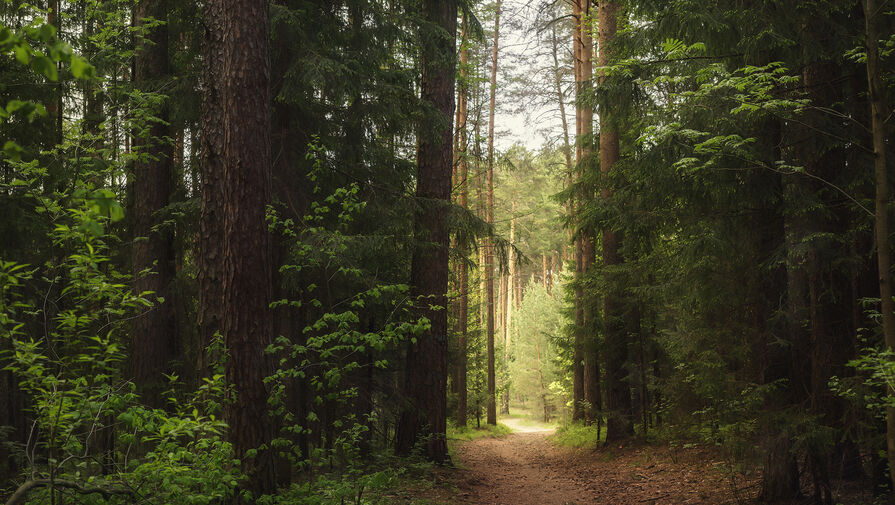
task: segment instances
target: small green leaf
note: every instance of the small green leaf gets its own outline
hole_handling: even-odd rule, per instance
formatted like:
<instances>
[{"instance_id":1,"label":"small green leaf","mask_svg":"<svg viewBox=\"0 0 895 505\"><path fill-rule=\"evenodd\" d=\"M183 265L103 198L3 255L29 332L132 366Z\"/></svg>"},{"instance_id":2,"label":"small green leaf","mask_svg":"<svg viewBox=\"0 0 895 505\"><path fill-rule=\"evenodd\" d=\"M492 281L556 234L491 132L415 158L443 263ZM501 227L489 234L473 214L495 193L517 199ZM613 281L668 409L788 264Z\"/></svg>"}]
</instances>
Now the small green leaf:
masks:
<instances>
[{"instance_id":1,"label":"small green leaf","mask_svg":"<svg viewBox=\"0 0 895 505\"><path fill-rule=\"evenodd\" d=\"M23 150L18 144L13 141L9 140L4 145L3 150L6 155L11 159L15 161L20 161L22 156Z\"/></svg>"},{"instance_id":2,"label":"small green leaf","mask_svg":"<svg viewBox=\"0 0 895 505\"><path fill-rule=\"evenodd\" d=\"M27 65L30 61L30 49L27 44L23 44L16 47L15 51L15 55L17 60L24 65Z\"/></svg>"},{"instance_id":3,"label":"small green leaf","mask_svg":"<svg viewBox=\"0 0 895 505\"><path fill-rule=\"evenodd\" d=\"M58 72L55 64L48 56L41 54L36 54L31 64L32 68L37 72L42 74L48 79L52 81L58 80Z\"/></svg>"},{"instance_id":4,"label":"small green leaf","mask_svg":"<svg viewBox=\"0 0 895 505\"><path fill-rule=\"evenodd\" d=\"M48 42L55 36L56 32L55 27L50 24L45 24L40 27L38 34L38 38L43 42Z\"/></svg>"},{"instance_id":5,"label":"small green leaf","mask_svg":"<svg viewBox=\"0 0 895 505\"><path fill-rule=\"evenodd\" d=\"M74 54L71 58L71 71L75 78L80 79L88 79L94 77L94 67L91 65L84 59Z\"/></svg>"}]
</instances>

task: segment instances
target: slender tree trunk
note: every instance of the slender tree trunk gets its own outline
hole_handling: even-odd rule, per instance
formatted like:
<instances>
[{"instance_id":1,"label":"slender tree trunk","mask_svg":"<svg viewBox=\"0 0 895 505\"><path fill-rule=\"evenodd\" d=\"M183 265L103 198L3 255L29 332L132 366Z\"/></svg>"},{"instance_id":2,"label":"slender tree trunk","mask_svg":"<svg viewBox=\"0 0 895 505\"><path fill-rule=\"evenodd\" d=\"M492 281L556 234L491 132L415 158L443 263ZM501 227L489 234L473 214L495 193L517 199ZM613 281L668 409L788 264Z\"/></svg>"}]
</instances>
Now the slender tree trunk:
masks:
<instances>
[{"instance_id":1,"label":"slender tree trunk","mask_svg":"<svg viewBox=\"0 0 895 505\"><path fill-rule=\"evenodd\" d=\"M584 292L580 283L583 273L583 244L580 236L573 235L575 266L575 277L579 282L575 288L574 297L574 310L575 318L573 348L573 404L572 421L586 421L586 410L584 406L585 394L585 337ZM582 9L582 0L574 0L572 6L575 26L573 32L574 66L576 101L580 97L583 90L583 61L581 32L581 25L584 19L585 13ZM576 150L576 162L580 163L582 154L581 147L583 140L582 125L583 107L576 105ZM570 215L574 223L578 213L577 208L580 204L578 198L572 197L570 201ZM573 184L577 176L575 170L569 170L569 186Z\"/></svg>"},{"instance_id":2,"label":"slender tree trunk","mask_svg":"<svg viewBox=\"0 0 895 505\"><path fill-rule=\"evenodd\" d=\"M226 382L233 390L236 400L227 404L224 413L234 451L248 479L242 486L256 497L274 490L276 481L273 453L261 447L269 446L273 433L272 424L267 412L268 393L264 381L271 369L265 350L271 342L269 307L271 295L270 241L265 212L271 196L271 130L268 2L264 0L208 0L204 5L206 65L219 64L219 68L207 69L202 121L203 137L220 136L204 145L209 150L202 156L209 166L203 167L203 204L200 229L205 233L199 268L208 268L207 259L214 258L221 264L199 275L205 289L200 303L217 305L220 309L214 315L220 331L229 355L225 365ZM209 278L215 278L220 285L212 290L207 285ZM200 307L200 314L209 312Z\"/></svg>"},{"instance_id":3,"label":"slender tree trunk","mask_svg":"<svg viewBox=\"0 0 895 505\"><path fill-rule=\"evenodd\" d=\"M496 401L495 354L494 349L495 326L494 271L494 247L493 240L487 239L485 272L486 282L487 316L487 368L488 394L487 423L493 425L497 424ZM497 0L496 5L490 87L490 95L487 164L487 222L493 226L494 199L493 182L494 160L494 138L496 95L496 88L499 42L499 28L501 0Z\"/></svg>"},{"instance_id":4,"label":"slender tree trunk","mask_svg":"<svg viewBox=\"0 0 895 505\"><path fill-rule=\"evenodd\" d=\"M891 267L891 249L889 245L889 236L890 232L888 210L890 195L887 168L885 127L885 122L889 113L882 76L879 51L879 19L883 14L882 8L876 0L864 0L867 54L866 62L871 110L872 139L874 151L874 165L876 184L875 211L875 226L882 322L886 348L890 351L895 350L895 304L893 298ZM886 437L890 476L893 490L895 487L895 408L888 407L886 413L887 424ZM890 397L895 395L895 391L890 384L887 393Z\"/></svg>"},{"instance_id":5,"label":"slender tree trunk","mask_svg":"<svg viewBox=\"0 0 895 505\"><path fill-rule=\"evenodd\" d=\"M431 328L409 345L406 362L405 395L410 406L402 412L396 435L396 453L407 454L423 434L428 435L424 449L428 458L438 463L449 461L446 442L447 311L427 308L433 306L446 307L449 261L449 231L444 208L450 203L452 166L452 129L443 125L450 125L454 110L454 93L456 62L455 49L456 41L457 3L453 0L423 0L423 20L441 29L444 33L424 39L421 55L421 99L434 107L434 114L421 123L418 136L416 197L422 202L427 202L416 217L417 245L413 252L411 264L411 291L417 301L417 311L430 320Z\"/></svg>"},{"instance_id":6,"label":"slender tree trunk","mask_svg":"<svg viewBox=\"0 0 895 505\"><path fill-rule=\"evenodd\" d=\"M628 359L628 345L622 311L622 301L618 288L610 280L610 288L604 299L604 313L606 328L606 370L609 416L607 422L607 440L616 440L626 438L633 434L633 422L631 408L631 392L626 380L627 372L625 365ZM603 107L600 114L600 160L603 179L608 177L614 165L619 160L619 135L609 107ZM612 62L611 45L617 33L617 19L620 7L618 3L613 1L601 1L599 8L599 54L598 65L603 68ZM608 268L621 263L619 252L622 237L610 230L603 230L603 261ZM608 200L612 195L611 188L604 184L601 197ZM605 73L600 72L599 78L601 85L606 78Z\"/></svg>"},{"instance_id":7,"label":"slender tree trunk","mask_svg":"<svg viewBox=\"0 0 895 505\"><path fill-rule=\"evenodd\" d=\"M170 363L178 354L174 306L169 288L175 274L175 253L170 233L152 229L159 224L156 213L168 205L173 188L173 148L165 139L170 136L166 99L153 113L159 120L149 127L145 136L134 138L134 148L143 155L133 164L133 233L132 262L134 275L134 290L139 293L150 291L165 301L156 305L144 315L135 319L131 336L132 356L131 367L135 383L145 402L156 409L165 406L162 393L169 386L163 374L170 372ZM169 73L167 26L159 23L144 34L145 42L138 44L134 65L134 85L143 92L158 92L158 82ZM134 17L137 26L143 26L147 18L165 22L167 18L167 0L142 0L136 6Z\"/></svg>"},{"instance_id":8,"label":"slender tree trunk","mask_svg":"<svg viewBox=\"0 0 895 505\"><path fill-rule=\"evenodd\" d=\"M465 14L462 23L458 96L458 121L457 125L458 135L458 165L459 205L464 209L468 208L468 167L467 116L468 74L467 68L468 60L467 21ZM464 257L459 266L459 306L458 323L459 327L458 346L458 369L457 376L458 400L457 425L464 428L467 423L467 347L468 325L468 266L466 260L466 250L465 245L460 256Z\"/></svg>"}]
</instances>

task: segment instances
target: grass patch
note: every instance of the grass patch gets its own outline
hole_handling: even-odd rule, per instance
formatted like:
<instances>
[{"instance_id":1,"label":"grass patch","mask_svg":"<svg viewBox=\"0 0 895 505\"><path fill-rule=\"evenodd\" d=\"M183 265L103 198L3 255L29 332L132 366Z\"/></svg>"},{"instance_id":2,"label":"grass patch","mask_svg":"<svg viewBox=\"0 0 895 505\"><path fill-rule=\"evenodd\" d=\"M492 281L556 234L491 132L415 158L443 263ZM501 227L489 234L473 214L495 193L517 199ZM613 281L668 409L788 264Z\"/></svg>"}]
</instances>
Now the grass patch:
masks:
<instances>
[{"instance_id":1,"label":"grass patch","mask_svg":"<svg viewBox=\"0 0 895 505\"><path fill-rule=\"evenodd\" d=\"M555 434L551 436L552 441L558 445L570 447L587 447L594 448L601 444L605 441L605 424L601 431L599 439L597 435L597 427L594 425L588 426L578 423L572 423L558 428Z\"/></svg>"},{"instance_id":2,"label":"grass patch","mask_svg":"<svg viewBox=\"0 0 895 505\"><path fill-rule=\"evenodd\" d=\"M496 426L485 424L480 428L466 427L460 428L449 424L447 428L447 439L451 440L468 441L486 437L493 438L502 437L512 433L512 429L499 422Z\"/></svg>"}]
</instances>

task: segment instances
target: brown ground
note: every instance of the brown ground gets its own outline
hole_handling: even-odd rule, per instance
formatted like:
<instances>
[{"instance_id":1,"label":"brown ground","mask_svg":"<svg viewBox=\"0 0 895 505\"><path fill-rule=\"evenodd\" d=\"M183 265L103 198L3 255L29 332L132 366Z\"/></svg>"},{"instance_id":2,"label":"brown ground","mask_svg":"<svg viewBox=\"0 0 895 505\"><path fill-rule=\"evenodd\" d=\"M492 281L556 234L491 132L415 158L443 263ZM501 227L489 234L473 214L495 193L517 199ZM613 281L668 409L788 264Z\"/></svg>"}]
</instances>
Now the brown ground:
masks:
<instances>
[{"instance_id":1,"label":"brown ground","mask_svg":"<svg viewBox=\"0 0 895 505\"><path fill-rule=\"evenodd\" d=\"M443 475L458 489L456 498L451 503L486 505L580 505L589 504L612 505L660 505L697 504L716 505L746 501L755 494L756 478L732 477L725 470L725 465L708 451L693 449L672 449L647 446L577 450L558 447L549 442L549 431L517 432L502 438L483 438L461 444L456 449L456 462L462 468Z\"/></svg>"}]
</instances>

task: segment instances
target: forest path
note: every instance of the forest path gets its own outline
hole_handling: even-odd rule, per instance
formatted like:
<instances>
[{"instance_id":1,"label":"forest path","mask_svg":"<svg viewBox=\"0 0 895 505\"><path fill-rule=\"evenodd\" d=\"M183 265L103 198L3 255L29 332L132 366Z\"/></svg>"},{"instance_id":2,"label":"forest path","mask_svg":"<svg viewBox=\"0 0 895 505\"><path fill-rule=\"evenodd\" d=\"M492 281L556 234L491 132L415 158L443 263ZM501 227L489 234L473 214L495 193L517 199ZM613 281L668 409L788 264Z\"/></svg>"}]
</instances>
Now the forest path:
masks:
<instances>
[{"instance_id":1,"label":"forest path","mask_svg":"<svg viewBox=\"0 0 895 505\"><path fill-rule=\"evenodd\" d=\"M558 448L548 441L547 437L552 432L537 428L519 426L523 430L540 429L541 431L522 431L498 438L481 438L459 445L456 450L457 461L463 468L464 478L457 484L460 489L460 498L472 503L483 505L557 505L598 503L593 481L589 482L570 469L569 451ZM515 429L513 419L505 419L503 423Z\"/></svg>"},{"instance_id":2,"label":"forest path","mask_svg":"<svg viewBox=\"0 0 895 505\"><path fill-rule=\"evenodd\" d=\"M451 504L503 505L632 505L729 504L754 497L757 481L756 475L729 474L715 450L698 448L678 449L645 445L595 449L574 449L555 445L550 439L551 430L519 423L511 419L502 419L502 423L520 431L501 438L481 438L458 444L454 449L455 461L459 466L450 479L458 491Z\"/></svg>"}]
</instances>

